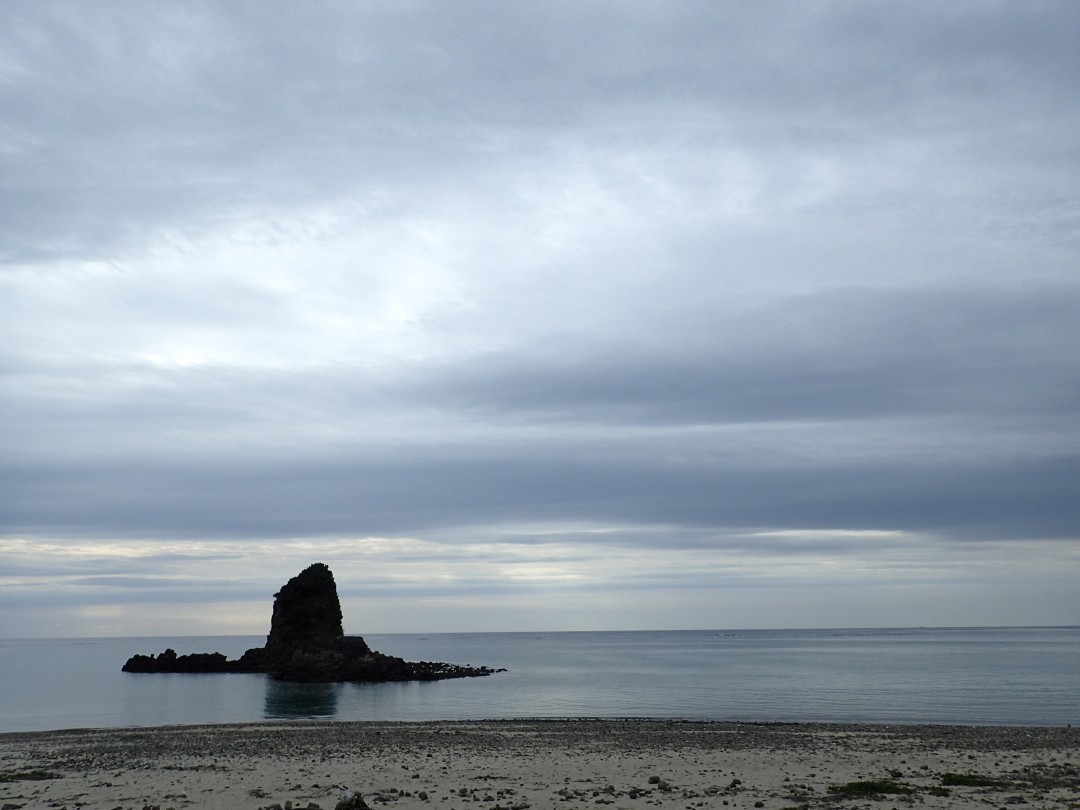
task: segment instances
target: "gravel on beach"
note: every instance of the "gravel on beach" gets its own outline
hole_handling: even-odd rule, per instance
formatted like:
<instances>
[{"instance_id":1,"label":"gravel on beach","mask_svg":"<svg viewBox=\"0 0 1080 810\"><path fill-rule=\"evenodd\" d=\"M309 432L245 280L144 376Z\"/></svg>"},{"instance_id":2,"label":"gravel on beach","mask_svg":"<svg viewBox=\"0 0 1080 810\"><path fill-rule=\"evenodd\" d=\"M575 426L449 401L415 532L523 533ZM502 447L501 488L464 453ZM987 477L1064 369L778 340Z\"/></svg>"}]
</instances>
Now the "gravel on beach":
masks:
<instances>
[{"instance_id":1,"label":"gravel on beach","mask_svg":"<svg viewBox=\"0 0 1080 810\"><path fill-rule=\"evenodd\" d=\"M1046 728L781 724L628 720L538 720L422 723L311 722L12 733L0 735L0 810L55 808L117 810L208 808L334 810L347 789L356 792L371 809L518 810L606 805L612 808L754 808L879 807L1080 808L1080 728Z\"/></svg>"}]
</instances>

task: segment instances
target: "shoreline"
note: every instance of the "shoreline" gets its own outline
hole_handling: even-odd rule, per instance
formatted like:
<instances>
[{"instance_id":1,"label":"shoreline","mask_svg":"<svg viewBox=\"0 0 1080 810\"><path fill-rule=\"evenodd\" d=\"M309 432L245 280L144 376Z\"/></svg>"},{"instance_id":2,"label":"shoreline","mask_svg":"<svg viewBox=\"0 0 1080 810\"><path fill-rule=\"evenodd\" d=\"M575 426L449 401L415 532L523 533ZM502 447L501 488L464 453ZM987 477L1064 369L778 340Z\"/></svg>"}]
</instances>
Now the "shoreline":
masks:
<instances>
[{"instance_id":1,"label":"shoreline","mask_svg":"<svg viewBox=\"0 0 1080 810\"><path fill-rule=\"evenodd\" d=\"M326 729L346 727L364 728L387 727L425 727L547 725L618 725L727 727L731 729L804 729L809 731L828 730L898 733L908 730L918 733L980 731L1007 734L1011 732L1031 732L1039 736L1044 732L1080 733L1080 727L1068 723L1051 725L1041 724L879 721L751 720L698 719L694 718L639 716L616 717L583 715L559 717L538 716L526 717L451 719L341 720L333 718L271 718L254 721L171 723L154 725L110 726L79 726L49 729L0 730L0 743L6 738L78 734L87 734L179 732L252 731L268 727L276 729Z\"/></svg>"},{"instance_id":2,"label":"shoreline","mask_svg":"<svg viewBox=\"0 0 1080 810\"><path fill-rule=\"evenodd\" d=\"M513 810L605 804L615 810L652 807L690 808L753 807L775 808L862 807L884 798L886 807L917 803L925 807L1080 807L1080 728L1062 727L776 723L627 719L438 721L291 721L236 724L13 732L0 733L0 804L9 810L70 807L98 810L157 808L279 808L333 810L344 787L361 793L371 808Z\"/></svg>"}]
</instances>

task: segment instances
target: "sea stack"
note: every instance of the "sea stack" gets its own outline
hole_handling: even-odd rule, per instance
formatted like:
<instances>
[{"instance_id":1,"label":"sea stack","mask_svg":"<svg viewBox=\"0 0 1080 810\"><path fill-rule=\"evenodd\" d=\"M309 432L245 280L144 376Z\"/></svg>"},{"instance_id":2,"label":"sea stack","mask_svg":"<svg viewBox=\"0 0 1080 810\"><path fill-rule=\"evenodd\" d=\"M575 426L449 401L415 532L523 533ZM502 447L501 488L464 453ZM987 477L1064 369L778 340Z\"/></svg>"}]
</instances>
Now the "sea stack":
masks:
<instances>
[{"instance_id":1,"label":"sea stack","mask_svg":"<svg viewBox=\"0 0 1080 810\"><path fill-rule=\"evenodd\" d=\"M410 680L414 677L394 677L395 673L406 675L408 664L404 661L373 653L361 637L346 637L343 632L342 613L335 580L329 567L321 563L315 563L287 582L274 597L270 632L264 647L248 650L237 663L246 671L267 671L279 680L316 682Z\"/></svg>"},{"instance_id":2,"label":"sea stack","mask_svg":"<svg viewBox=\"0 0 1080 810\"><path fill-rule=\"evenodd\" d=\"M424 680L485 676L501 670L433 662L411 662L372 651L361 636L345 636L342 623L343 618L335 580L329 566L316 562L290 580L275 594L270 629L265 646L249 649L239 660L231 661L219 653L201 653L178 655L170 649L158 655L134 655L125 664L122 671L137 673L219 673L224 672L267 673L277 680L304 682L372 682Z\"/></svg>"},{"instance_id":3,"label":"sea stack","mask_svg":"<svg viewBox=\"0 0 1080 810\"><path fill-rule=\"evenodd\" d=\"M297 650L314 650L335 648L344 638L341 607L333 574L325 564L315 563L290 580L275 594L269 635L264 649L271 658L287 657Z\"/></svg>"}]
</instances>

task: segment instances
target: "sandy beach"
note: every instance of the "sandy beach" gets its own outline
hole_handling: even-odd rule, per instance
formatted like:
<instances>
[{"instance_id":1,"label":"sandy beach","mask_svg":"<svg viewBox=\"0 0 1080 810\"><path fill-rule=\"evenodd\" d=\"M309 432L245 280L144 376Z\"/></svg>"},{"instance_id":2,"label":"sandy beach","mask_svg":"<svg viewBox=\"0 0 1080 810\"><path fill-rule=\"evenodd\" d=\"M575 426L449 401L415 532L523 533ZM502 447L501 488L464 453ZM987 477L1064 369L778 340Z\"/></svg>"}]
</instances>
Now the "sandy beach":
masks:
<instances>
[{"instance_id":1,"label":"sandy beach","mask_svg":"<svg viewBox=\"0 0 1080 810\"><path fill-rule=\"evenodd\" d=\"M752 724L582 720L418 723L297 723L0 734L0 804L4 810L39 808L162 808L317 808L333 810L345 788L359 792L370 808L518 810L595 805L623 808L749 808L878 807L1080 807L1080 730L1069 728L1014 728Z\"/></svg>"}]
</instances>

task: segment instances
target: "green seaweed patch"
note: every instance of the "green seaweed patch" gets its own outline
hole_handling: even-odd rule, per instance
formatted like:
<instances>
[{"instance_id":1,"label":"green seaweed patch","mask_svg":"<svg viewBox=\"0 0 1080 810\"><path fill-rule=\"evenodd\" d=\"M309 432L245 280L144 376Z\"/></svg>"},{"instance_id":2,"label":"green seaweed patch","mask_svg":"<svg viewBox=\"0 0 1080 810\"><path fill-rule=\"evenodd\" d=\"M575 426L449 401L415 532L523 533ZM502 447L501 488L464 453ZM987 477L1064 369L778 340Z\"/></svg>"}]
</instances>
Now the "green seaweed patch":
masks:
<instances>
[{"instance_id":1,"label":"green seaweed patch","mask_svg":"<svg viewBox=\"0 0 1080 810\"><path fill-rule=\"evenodd\" d=\"M862 781L850 782L843 785L833 785L828 788L828 792L845 796L870 796L892 794L913 794L915 789L887 780L879 781Z\"/></svg>"},{"instance_id":2,"label":"green seaweed patch","mask_svg":"<svg viewBox=\"0 0 1080 810\"><path fill-rule=\"evenodd\" d=\"M927 791L930 795L942 797L947 797L951 795L951 792L948 788L940 786L930 786Z\"/></svg>"},{"instance_id":3,"label":"green seaweed patch","mask_svg":"<svg viewBox=\"0 0 1080 810\"><path fill-rule=\"evenodd\" d=\"M943 786L988 787L1004 787L1009 786L1009 782L1004 781L976 774L960 774L947 772L941 775L940 781Z\"/></svg>"},{"instance_id":4,"label":"green seaweed patch","mask_svg":"<svg viewBox=\"0 0 1080 810\"><path fill-rule=\"evenodd\" d=\"M32 770L30 771L15 772L0 774L0 783L9 783L19 781L37 781L55 779L60 778L60 774L42 770Z\"/></svg>"}]
</instances>

